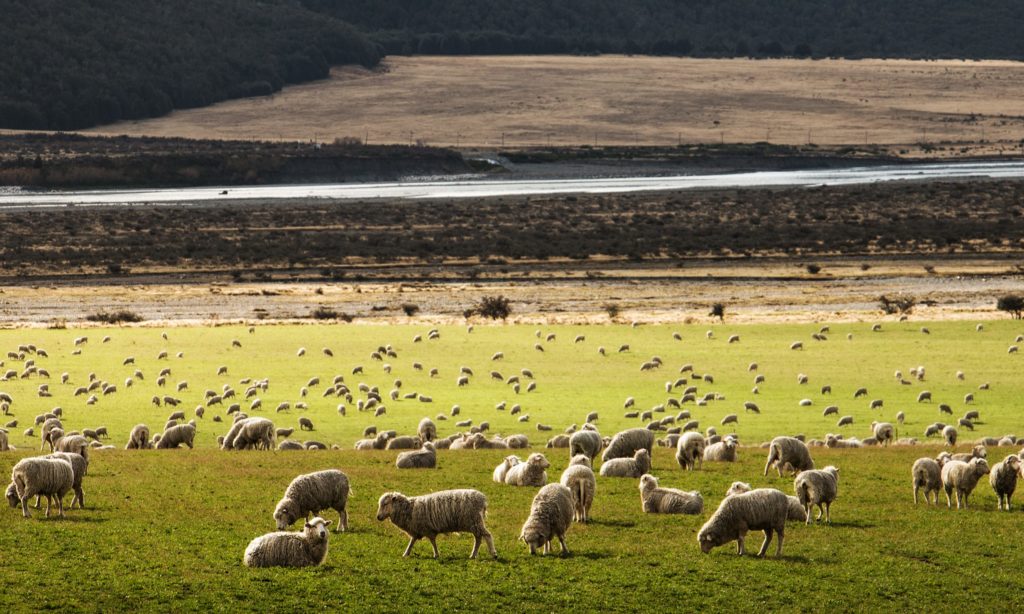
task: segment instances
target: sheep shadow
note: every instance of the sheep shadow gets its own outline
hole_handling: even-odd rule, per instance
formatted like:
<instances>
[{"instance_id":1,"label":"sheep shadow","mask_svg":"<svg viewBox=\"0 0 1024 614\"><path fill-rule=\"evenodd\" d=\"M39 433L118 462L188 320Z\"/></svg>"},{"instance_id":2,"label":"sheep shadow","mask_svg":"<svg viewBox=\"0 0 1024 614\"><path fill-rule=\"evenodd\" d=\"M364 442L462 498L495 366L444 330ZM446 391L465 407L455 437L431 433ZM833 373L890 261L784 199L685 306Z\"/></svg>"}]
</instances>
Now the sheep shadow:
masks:
<instances>
[{"instance_id":1,"label":"sheep shadow","mask_svg":"<svg viewBox=\"0 0 1024 614\"><path fill-rule=\"evenodd\" d=\"M848 528L867 529L876 527L878 525L862 520L848 520L846 521L833 521L830 523L821 522L815 523L809 526L819 525L825 527Z\"/></svg>"},{"instance_id":2,"label":"sheep shadow","mask_svg":"<svg viewBox=\"0 0 1024 614\"><path fill-rule=\"evenodd\" d=\"M621 528L633 528L637 525L635 522L623 520L611 520L589 519L588 522L583 526L592 525Z\"/></svg>"}]
</instances>

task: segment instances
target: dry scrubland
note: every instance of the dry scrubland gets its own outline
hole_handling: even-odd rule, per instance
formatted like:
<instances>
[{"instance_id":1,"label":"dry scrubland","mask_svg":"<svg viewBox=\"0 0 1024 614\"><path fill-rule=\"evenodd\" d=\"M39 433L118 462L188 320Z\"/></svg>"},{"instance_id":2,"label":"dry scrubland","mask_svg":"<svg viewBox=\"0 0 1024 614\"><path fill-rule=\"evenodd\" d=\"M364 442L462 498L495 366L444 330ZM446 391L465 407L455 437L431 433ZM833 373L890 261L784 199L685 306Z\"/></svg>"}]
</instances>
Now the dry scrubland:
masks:
<instances>
[{"instance_id":1,"label":"dry scrubland","mask_svg":"<svg viewBox=\"0 0 1024 614\"><path fill-rule=\"evenodd\" d=\"M438 470L402 471L393 468L395 451L355 452L349 448L368 423L410 434L421 417L447 413L453 403L462 405L460 418L491 422L491 432L528 434L536 449L550 434L536 431L537 422L561 429L596 409L602 434L642 423L622 416L625 397L633 395L640 410L666 402L665 382L676 379L684 362L715 379L691 383L726 397L702 407L684 405L705 428L729 413L740 414L735 430L748 445L781 433L868 435L869 420L907 413L899 435L920 437L925 425L941 418L936 405L946 401L959 416L970 407L981 413L977 430L963 438L1019 432L1020 356L1006 353L1022 326L1006 319L977 330L973 322L913 324L888 322L876 333L866 324L833 324L827 341L811 340L819 325L715 325L710 340L701 326L541 326L514 326L440 327L440 339L413 342L428 326L285 326L172 328L164 340L159 329L18 330L0 332L0 348L17 353L19 344L36 343L49 357L27 356L51 372L52 398L37 398L38 375L0 383L14 397L11 440L20 450L0 455L0 473L39 444L20 434L35 415L60 404L69 430L107 425L113 445L123 446L129 427L143 421L158 431L171 410L149 404L153 394L178 396L189 417L207 389L236 388L243 377L270 377L261 414L294 428L300 415L313 419L316 430L302 436L341 445L341 452L221 452L213 446L226 424L211 422L224 406L212 405L200 422L196 449L171 451L94 450L85 485L88 507L64 520L24 519L13 509L0 516L0 577L6 578L3 603L16 610L42 607L121 608L128 598L142 610L216 608L291 610L302 605L395 611L402 608L501 607L535 610L569 607L630 611L675 601L706 610L736 599L773 608L917 608L942 594L941 607L967 608L984 600L1012 610L1023 605L1015 586L1023 558L1013 538L1022 525L1020 510L1000 514L988 484L979 485L970 512L912 507L908 468L917 456L935 456L939 445L839 451L812 449L818 464L841 467L840 495L829 526L789 525L783 559L738 558L728 545L704 557L697 547L695 535L734 479L791 491L792 480L761 476L764 450L744 447L737 464L712 464L695 473L681 473L668 450L656 449L653 472L668 486L702 491L706 512L696 517L641 515L635 480L600 478L590 526L574 526L567 535L572 557L531 558L516 539L535 489L493 485L489 474L505 451L440 451ZM352 478L351 533L332 535L327 565L313 570L246 570L239 561L250 538L273 529L271 510L293 475L327 467L341 468ZM406 541L393 526L373 520L378 495L393 488L412 494L468 485L490 497L489 518L500 560L468 561L469 536L441 538L442 561L427 560L428 545L419 544L411 561L399 558ZM335 412L339 399L320 396L334 374L389 390L398 377L404 391L430 395L434 401L386 401L387 414L374 418L348 404L346 417ZM71 393L92 372L120 388L91 406ZM531 368L538 390L518 395L487 372L517 373ZM279 401L302 401L299 390L314 375L325 383L310 388L308 411L273 412ZM892 372L925 364L926 381L901 386ZM840 430L820 411L833 402L856 421ZM389 342L397 352L390 375L369 354ZM566 450L544 450L552 462L548 477L555 478L567 464ZM493 408L500 400L521 404L528 423ZM752 360L766 378L758 396L750 395ZM475 371L468 387L454 385L461 364ZM641 372L640 365L658 354L663 368ZM171 367L167 388L156 386L156 371ZM744 400L757 400L761 415L743 413ZM869 411L866 398L885 399L883 411ZM452 419L437 422L441 436L456 430ZM915 403L921 389L932 390L934 403ZM123 382L136 368L145 375L128 389ZM992 462L1018 449L991 449ZM869 396L854 401L853 389L868 386ZM173 385L187 379L189 389L175 394ZM73 339L89 336L75 356ZM20 369L23 362L8 357L6 367ZM810 376L808 385L797 384L798 372ZM805 343L802 351L788 349L796 339ZM962 402L969 391L977 398L969 407ZM70 384L59 384L60 372L68 372ZM819 394L830 383L833 395Z\"/></svg>"},{"instance_id":2,"label":"dry scrubland","mask_svg":"<svg viewBox=\"0 0 1024 614\"><path fill-rule=\"evenodd\" d=\"M674 144L678 142L769 142L793 144L882 144L919 152L918 143L961 143L974 153L1018 150L1024 133L1022 77L1024 64L1004 61L810 60L717 60L610 56L592 57L536 56L522 57L390 57L381 70L337 68L329 80L291 87L270 97L238 100L139 122L122 122L94 130L98 133L212 138L329 139L350 136L378 143L406 143L420 139L427 144L482 147L556 145L593 145ZM961 153L959 147L948 146L946 154Z\"/></svg>"}]
</instances>

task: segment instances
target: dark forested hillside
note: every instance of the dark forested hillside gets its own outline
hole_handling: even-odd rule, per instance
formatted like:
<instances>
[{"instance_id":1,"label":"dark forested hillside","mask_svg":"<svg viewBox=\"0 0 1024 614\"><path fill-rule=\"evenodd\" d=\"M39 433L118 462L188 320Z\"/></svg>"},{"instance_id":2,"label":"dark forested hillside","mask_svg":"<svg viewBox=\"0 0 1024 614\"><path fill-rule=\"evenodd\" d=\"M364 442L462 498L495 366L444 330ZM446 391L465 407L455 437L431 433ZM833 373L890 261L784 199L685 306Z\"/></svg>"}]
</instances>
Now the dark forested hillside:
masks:
<instances>
[{"instance_id":1,"label":"dark forested hillside","mask_svg":"<svg viewBox=\"0 0 1024 614\"><path fill-rule=\"evenodd\" d=\"M349 22L383 43L387 53L411 54L618 52L710 56L811 56L937 58L1024 58L1024 3L1019 0L417 0L300 0L304 6Z\"/></svg>"},{"instance_id":2,"label":"dark forested hillside","mask_svg":"<svg viewBox=\"0 0 1024 614\"><path fill-rule=\"evenodd\" d=\"M0 0L0 128L75 129L118 120L158 116L174 109L207 105L228 98L272 93L287 84L325 77L330 65L344 63L375 64L381 57L377 46L343 23L276 0L176 0Z\"/></svg>"}]
</instances>

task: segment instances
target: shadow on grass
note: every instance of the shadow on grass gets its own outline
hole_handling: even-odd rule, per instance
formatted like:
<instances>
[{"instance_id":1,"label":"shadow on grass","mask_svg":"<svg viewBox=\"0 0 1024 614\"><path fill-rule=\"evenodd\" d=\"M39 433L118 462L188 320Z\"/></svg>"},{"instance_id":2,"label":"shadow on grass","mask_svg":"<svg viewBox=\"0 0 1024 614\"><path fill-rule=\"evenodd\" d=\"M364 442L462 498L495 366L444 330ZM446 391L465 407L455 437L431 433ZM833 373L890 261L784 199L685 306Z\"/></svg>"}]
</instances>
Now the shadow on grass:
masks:
<instances>
[{"instance_id":1,"label":"shadow on grass","mask_svg":"<svg viewBox=\"0 0 1024 614\"><path fill-rule=\"evenodd\" d=\"M583 526L592 525L625 528L632 528L636 526L636 523L631 521L615 520L599 520L591 519Z\"/></svg>"}]
</instances>

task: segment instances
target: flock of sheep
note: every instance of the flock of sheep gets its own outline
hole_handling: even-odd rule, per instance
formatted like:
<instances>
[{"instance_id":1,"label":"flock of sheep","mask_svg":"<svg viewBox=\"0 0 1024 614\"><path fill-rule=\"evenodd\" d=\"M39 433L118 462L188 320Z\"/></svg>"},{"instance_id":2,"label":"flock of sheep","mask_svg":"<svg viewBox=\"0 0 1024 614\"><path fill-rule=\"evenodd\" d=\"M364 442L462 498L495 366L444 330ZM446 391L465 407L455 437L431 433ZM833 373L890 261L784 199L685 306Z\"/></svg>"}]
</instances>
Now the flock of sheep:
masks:
<instances>
[{"instance_id":1,"label":"flock of sheep","mask_svg":"<svg viewBox=\"0 0 1024 614\"><path fill-rule=\"evenodd\" d=\"M683 387L682 395L646 411L636 410L633 396L625 401L626 416L647 423L604 438L597 430L598 412L588 413L582 426L572 425L546 442L546 449L567 448L570 461L558 482L548 483L549 460L542 452L506 456L493 471L494 482L538 489L519 535L532 552L548 552L556 538L563 554L568 553L565 537L573 522L588 522L599 479L635 478L644 513L702 515L705 505L702 493L661 487L651 471L655 446L671 446L681 471L700 470L705 462L735 462L740 445L737 433L719 434L714 426L699 432L700 425L682 406L689 402L698 408L725 399L715 391L701 395L692 381L714 384L712 374L695 375L693 365L683 365L680 378L663 386L668 395ZM897 425L876 420L863 440L830 433L819 439L779 436L760 446L768 452L764 475L772 469L794 475L793 494L735 481L697 536L702 552L735 540L742 555L747 531L765 531L761 557L776 536L776 554L781 556L786 521L812 522L812 508L818 507L818 520L831 521L830 506L838 498L839 468L816 469L810 451L817 446L836 448L918 444L916 438L897 438ZM260 395L268 390L269 380L244 378L237 392L230 384L208 391L188 422L186 412L175 408L159 433L140 423L130 430L125 447L129 450L193 448L201 420L209 412L214 423L228 422L216 438L221 450L323 449L340 447L313 440L292 441L293 428L278 428L270 418L251 414L263 411ZM273 513L278 531L255 538L245 551L243 562L249 566L317 566L326 559L330 521L315 515L332 508L339 514L337 531L348 529L349 478L340 471L333 469L295 477ZM38 427L41 447L51 454L21 459L14 467L6 498L27 517L30 499L46 497L46 516L53 502L63 518L65 493L74 492L71 507L84 508L83 480L88 470L91 450L111 448L105 427L67 432L61 407L37 416L24 436L32 436ZM479 490L465 488L411 497L392 491L380 496L377 520L389 520L410 538L404 555L408 556L417 540L427 537L437 558L437 535L462 531L474 536L473 558L484 541L493 557L497 552L486 525L487 499ZM968 496L986 473L1002 509L1009 509L1024 455L1010 454L990 469L985 446L1014 445L1015 436L982 439L970 452L919 458L911 469L914 503L922 490L927 503L938 503L938 491L945 490L948 506L967 507ZM525 434L487 436L489 423L458 420L460 431L439 438L437 422L460 417L458 404L449 413L421 419L414 434L405 435L367 425L355 450L399 450L395 462L398 469L436 469L439 449L528 449L532 445ZM352 387L338 374L323 391L323 397L345 399L336 409L342 417L351 406L360 414L380 416L387 412L386 402L407 398L430 404L432 398L418 393L402 393L399 379L385 396L377 387L361 383ZM46 350L26 344L6 356L21 365L4 373L2 380L51 377L36 361L48 357ZM946 445L957 445L957 426L973 430L980 413L971 410L955 425L935 422L924 435L942 434ZM88 384L74 388L74 397L88 395L86 405L98 403L97 394L116 394L118 387L90 373ZM519 392L527 379L526 392L537 390L533 371L526 369L508 379L495 370L489 375ZM371 354L388 374L398 353L388 344ZM10 416L17 407L12 395L0 391L0 412ZM155 395L152 404L177 408L182 402L172 395ZM0 430L0 452L10 449L7 428L17 427L16 419ZM475 373L464 365L455 385L468 386ZM657 356L641 364L641 372L659 369L664 361ZM313 376L299 392L302 400L322 382ZM307 406L305 401L278 404L276 414ZM123 384L128 389L146 378L137 368ZM311 418L298 418L299 432L316 430ZM501 403L495 409L521 415L521 406ZM925 368L919 365L908 372L919 382L925 381ZM172 371L167 367L158 374L157 385L164 386ZM39 398L54 395L48 383L38 385ZM756 402L745 401L744 412L762 413ZM739 423L737 413L723 417L721 426ZM753 395L765 381L764 375L755 375ZM931 402L931 392L920 391L917 401ZM300 519L305 523L300 532L286 530ZM869 402L874 410L885 407L881 398ZM61 385L72 386L68 373L61 375ZM189 388L187 380L176 385L179 394ZM134 357L126 357L122 366L134 367ZM843 416L837 425L852 424L852 417ZM798 384L807 384L808 376L799 373ZM941 413L952 413L947 404L938 405ZM600 457L602 462L596 475L592 464ZM858 389L853 397L867 396L867 389ZM794 342L790 349L801 351L803 342ZM904 412L897 413L896 424L904 423ZM498 351L491 361L501 361L505 355ZM437 339L440 333L434 329L426 338ZM89 342L83 337L75 340L76 347ZM831 386L822 386L822 394L831 394ZM823 415L839 413L831 405ZM829 332L826 326L815 335L822 337ZM538 432L553 428L537 423ZM900 383L910 383L897 371Z\"/></svg>"}]
</instances>

